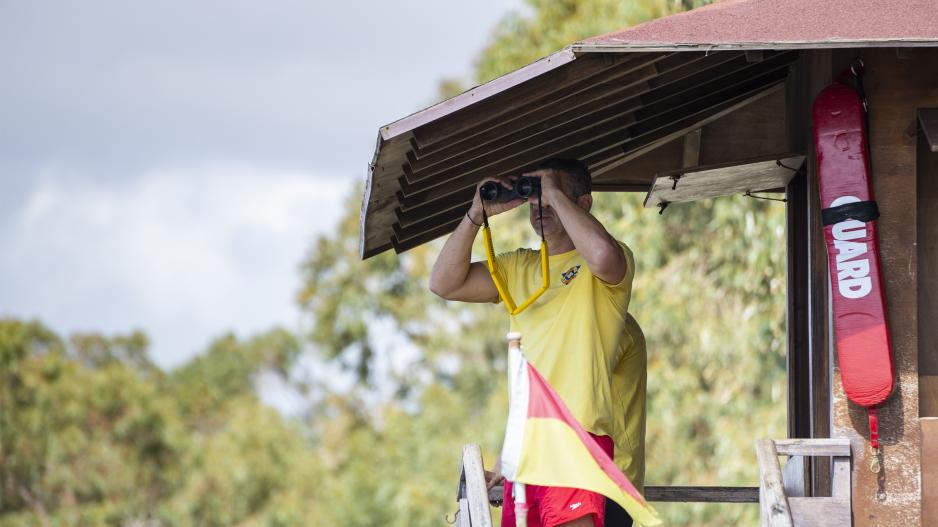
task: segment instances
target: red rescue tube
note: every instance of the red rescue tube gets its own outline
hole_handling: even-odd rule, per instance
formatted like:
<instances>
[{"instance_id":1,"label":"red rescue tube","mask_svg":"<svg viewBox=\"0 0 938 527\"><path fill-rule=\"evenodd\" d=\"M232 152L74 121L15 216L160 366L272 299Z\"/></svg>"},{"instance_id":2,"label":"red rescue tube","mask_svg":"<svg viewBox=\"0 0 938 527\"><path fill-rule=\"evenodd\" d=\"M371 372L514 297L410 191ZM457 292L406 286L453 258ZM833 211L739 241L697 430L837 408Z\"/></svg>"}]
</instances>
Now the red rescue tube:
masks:
<instances>
[{"instance_id":1,"label":"red rescue tube","mask_svg":"<svg viewBox=\"0 0 938 527\"><path fill-rule=\"evenodd\" d=\"M819 187L830 272L834 326L843 385L848 399L864 407L874 407L888 398L894 387L893 367L877 244L875 219L878 215L872 194L867 139L862 100L854 89L842 83L834 83L818 94L813 106L813 119L818 168ZM875 424L875 412L871 412L871 429ZM875 438L876 431L872 430L871 439Z\"/></svg>"}]
</instances>

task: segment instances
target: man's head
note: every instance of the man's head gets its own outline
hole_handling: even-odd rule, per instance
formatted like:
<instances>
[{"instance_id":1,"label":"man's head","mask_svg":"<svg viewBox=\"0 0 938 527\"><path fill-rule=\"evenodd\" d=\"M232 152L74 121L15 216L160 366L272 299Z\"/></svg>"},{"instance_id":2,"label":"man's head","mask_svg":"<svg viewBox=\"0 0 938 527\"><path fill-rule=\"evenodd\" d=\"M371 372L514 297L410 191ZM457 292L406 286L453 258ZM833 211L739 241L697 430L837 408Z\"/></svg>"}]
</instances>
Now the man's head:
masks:
<instances>
[{"instance_id":1,"label":"man's head","mask_svg":"<svg viewBox=\"0 0 938 527\"><path fill-rule=\"evenodd\" d=\"M537 167L537 171L546 170L551 170L558 174L564 194L576 202L578 206L588 211L592 206L591 185L591 175L587 166L582 162L576 159L562 158L552 158L543 162ZM544 236L550 236L562 232L564 228L549 205L544 207L543 214ZM538 206L536 200L530 200L530 221L536 232L540 233L540 222L538 216Z\"/></svg>"}]
</instances>

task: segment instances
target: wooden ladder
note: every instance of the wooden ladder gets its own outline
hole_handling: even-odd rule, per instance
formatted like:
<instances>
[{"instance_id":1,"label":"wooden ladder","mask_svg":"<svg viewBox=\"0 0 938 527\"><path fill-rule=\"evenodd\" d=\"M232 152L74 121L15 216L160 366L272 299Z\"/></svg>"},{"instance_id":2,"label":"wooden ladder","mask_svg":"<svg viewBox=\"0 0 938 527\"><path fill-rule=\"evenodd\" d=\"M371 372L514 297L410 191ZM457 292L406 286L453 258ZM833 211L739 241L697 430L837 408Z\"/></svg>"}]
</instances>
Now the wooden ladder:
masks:
<instances>
[{"instance_id":1,"label":"wooden ladder","mask_svg":"<svg viewBox=\"0 0 938 527\"><path fill-rule=\"evenodd\" d=\"M838 527L851 526L851 453L849 439L788 439L782 440L760 439L755 444L760 476L759 497L762 527ZM832 458L832 497L806 497L804 470L806 458L812 456L828 456ZM778 455L790 456L784 468L780 467Z\"/></svg>"}]
</instances>

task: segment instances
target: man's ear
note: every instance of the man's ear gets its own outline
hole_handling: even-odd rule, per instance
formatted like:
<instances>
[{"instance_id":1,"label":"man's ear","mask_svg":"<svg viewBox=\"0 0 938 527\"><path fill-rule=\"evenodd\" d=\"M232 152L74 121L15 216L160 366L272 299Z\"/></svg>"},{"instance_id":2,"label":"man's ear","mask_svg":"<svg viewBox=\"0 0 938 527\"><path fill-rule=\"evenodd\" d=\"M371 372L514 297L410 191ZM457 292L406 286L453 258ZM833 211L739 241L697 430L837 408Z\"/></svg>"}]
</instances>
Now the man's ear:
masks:
<instances>
[{"instance_id":1,"label":"man's ear","mask_svg":"<svg viewBox=\"0 0 938 527\"><path fill-rule=\"evenodd\" d=\"M593 203L593 199L591 194L585 194L577 197L577 202L581 208L586 209L584 210L590 211Z\"/></svg>"}]
</instances>

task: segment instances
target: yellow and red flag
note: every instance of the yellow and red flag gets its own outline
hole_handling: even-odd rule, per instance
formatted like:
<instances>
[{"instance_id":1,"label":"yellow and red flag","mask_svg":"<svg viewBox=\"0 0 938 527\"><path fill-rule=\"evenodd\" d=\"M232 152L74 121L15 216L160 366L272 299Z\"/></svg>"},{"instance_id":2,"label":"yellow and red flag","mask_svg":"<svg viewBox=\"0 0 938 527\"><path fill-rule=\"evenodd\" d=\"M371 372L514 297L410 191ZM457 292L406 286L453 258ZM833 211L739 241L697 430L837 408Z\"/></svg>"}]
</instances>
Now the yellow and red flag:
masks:
<instances>
[{"instance_id":1,"label":"yellow and red flag","mask_svg":"<svg viewBox=\"0 0 938 527\"><path fill-rule=\"evenodd\" d=\"M660 519L628 479L616 466L613 461L590 436L571 413L559 396L534 367L527 362L518 346L510 346L510 399L508 420L501 458L502 474L509 481L535 485L586 489L603 495L619 503L633 519L636 526L649 526L661 525Z\"/></svg>"}]
</instances>

